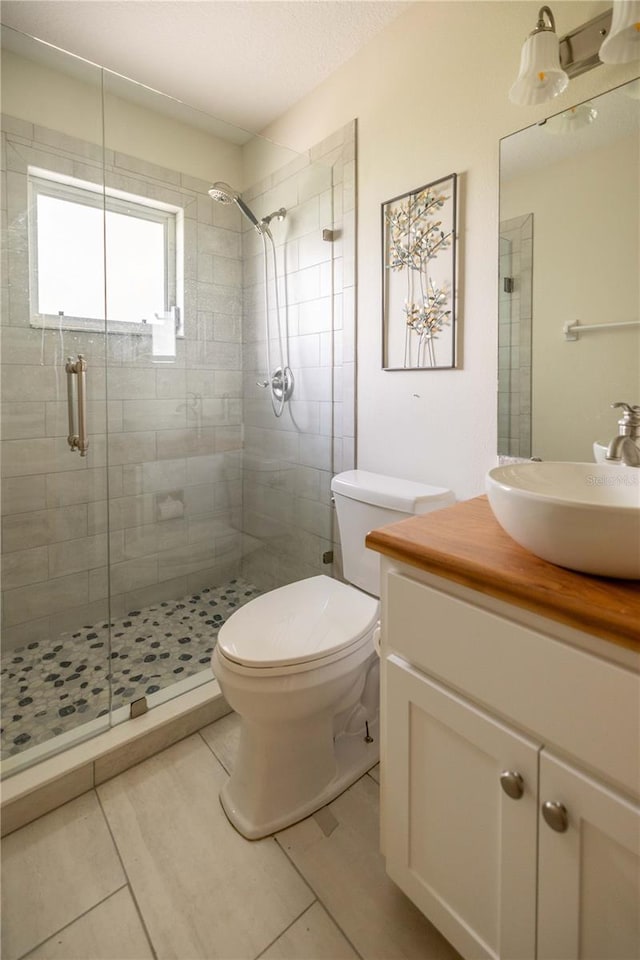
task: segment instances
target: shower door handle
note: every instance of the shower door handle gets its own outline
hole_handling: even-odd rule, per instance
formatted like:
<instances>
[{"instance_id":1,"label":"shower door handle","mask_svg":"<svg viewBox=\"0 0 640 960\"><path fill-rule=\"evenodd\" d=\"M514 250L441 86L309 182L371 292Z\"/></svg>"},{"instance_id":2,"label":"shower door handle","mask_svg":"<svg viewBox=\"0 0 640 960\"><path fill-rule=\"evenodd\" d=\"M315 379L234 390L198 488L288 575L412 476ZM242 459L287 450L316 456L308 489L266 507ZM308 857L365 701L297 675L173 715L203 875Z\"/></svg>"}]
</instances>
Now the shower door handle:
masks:
<instances>
[{"instance_id":1,"label":"shower door handle","mask_svg":"<svg viewBox=\"0 0 640 960\"><path fill-rule=\"evenodd\" d=\"M81 457L85 457L89 446L87 419L86 392L86 379L87 363L83 355L79 355L76 364L78 407L78 447Z\"/></svg>"},{"instance_id":2,"label":"shower door handle","mask_svg":"<svg viewBox=\"0 0 640 960\"><path fill-rule=\"evenodd\" d=\"M67 376L68 427L68 434L67 439L69 447L72 453L77 447L77 439L75 409L76 404L75 375L75 365L72 357L68 357L65 369Z\"/></svg>"},{"instance_id":3,"label":"shower door handle","mask_svg":"<svg viewBox=\"0 0 640 960\"><path fill-rule=\"evenodd\" d=\"M89 446L87 422L86 391L86 380L87 362L83 355L78 355L76 362L69 356L65 368L67 375L68 423L68 443L71 450L78 450L81 457L85 457ZM73 377L77 377L75 383Z\"/></svg>"}]
</instances>

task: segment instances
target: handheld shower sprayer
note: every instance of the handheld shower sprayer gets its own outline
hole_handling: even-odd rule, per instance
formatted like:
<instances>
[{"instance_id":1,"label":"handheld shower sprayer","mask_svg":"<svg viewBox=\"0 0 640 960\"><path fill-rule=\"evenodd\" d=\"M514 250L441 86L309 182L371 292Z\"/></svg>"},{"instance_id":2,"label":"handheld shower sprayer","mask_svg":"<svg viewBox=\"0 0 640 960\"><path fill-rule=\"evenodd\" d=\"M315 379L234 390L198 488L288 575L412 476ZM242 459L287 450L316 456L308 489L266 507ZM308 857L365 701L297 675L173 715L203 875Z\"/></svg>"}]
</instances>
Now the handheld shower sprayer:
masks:
<instances>
[{"instance_id":1,"label":"handheld shower sprayer","mask_svg":"<svg viewBox=\"0 0 640 960\"><path fill-rule=\"evenodd\" d=\"M282 415L286 403L291 397L294 387L294 378L288 362L288 343L285 330L284 346L279 298L276 249L269 225L273 219L283 220L287 212L284 206L266 216L260 221L235 189L225 182L219 181L213 184L208 193L214 201L225 204L235 203L240 210L255 227L262 240L264 268L265 330L268 376L257 384L269 389L273 412L277 418ZM270 345L270 337L267 247L267 236L271 244L276 321L279 351L279 366L272 372Z\"/></svg>"},{"instance_id":2,"label":"handheld shower sprayer","mask_svg":"<svg viewBox=\"0 0 640 960\"><path fill-rule=\"evenodd\" d=\"M225 182L217 181L208 191L209 195L213 200L224 204L235 203L242 212L259 231L261 227L260 223L249 207L243 200L239 192Z\"/></svg>"}]
</instances>

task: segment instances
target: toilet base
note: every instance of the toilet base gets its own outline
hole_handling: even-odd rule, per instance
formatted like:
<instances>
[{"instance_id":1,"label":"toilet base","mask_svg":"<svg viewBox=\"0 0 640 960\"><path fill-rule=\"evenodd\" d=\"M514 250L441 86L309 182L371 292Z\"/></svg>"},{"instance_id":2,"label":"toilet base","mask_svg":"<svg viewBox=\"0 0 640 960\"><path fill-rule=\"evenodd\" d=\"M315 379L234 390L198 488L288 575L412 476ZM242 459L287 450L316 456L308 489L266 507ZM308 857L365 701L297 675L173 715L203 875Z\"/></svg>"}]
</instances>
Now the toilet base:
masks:
<instances>
[{"instance_id":1,"label":"toilet base","mask_svg":"<svg viewBox=\"0 0 640 960\"><path fill-rule=\"evenodd\" d=\"M227 782L220 792L220 801L227 818L239 833L249 840L261 839L285 828L309 816L333 800L379 762L379 726L377 717L369 723L369 732L372 742L367 742L361 732L353 734L341 733L334 742L335 773L332 779L315 795L289 809L279 812L277 817L263 822L247 817L232 797L231 780Z\"/></svg>"}]
</instances>

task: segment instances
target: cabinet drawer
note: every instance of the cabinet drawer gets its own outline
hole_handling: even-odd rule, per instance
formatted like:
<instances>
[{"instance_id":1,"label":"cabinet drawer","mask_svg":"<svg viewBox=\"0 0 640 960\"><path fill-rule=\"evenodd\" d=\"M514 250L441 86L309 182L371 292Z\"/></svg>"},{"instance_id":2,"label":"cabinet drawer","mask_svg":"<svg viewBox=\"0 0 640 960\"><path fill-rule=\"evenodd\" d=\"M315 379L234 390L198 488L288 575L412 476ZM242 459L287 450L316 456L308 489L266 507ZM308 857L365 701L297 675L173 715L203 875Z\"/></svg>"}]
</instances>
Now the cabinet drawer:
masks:
<instances>
[{"instance_id":1,"label":"cabinet drawer","mask_svg":"<svg viewBox=\"0 0 640 960\"><path fill-rule=\"evenodd\" d=\"M384 606L383 641L385 653L394 652L433 677L445 682L550 744L571 755L633 795L640 795L640 759L638 721L640 714L640 677L631 671L608 662L462 600L449 596L392 571L387 574L387 602Z\"/></svg>"}]
</instances>

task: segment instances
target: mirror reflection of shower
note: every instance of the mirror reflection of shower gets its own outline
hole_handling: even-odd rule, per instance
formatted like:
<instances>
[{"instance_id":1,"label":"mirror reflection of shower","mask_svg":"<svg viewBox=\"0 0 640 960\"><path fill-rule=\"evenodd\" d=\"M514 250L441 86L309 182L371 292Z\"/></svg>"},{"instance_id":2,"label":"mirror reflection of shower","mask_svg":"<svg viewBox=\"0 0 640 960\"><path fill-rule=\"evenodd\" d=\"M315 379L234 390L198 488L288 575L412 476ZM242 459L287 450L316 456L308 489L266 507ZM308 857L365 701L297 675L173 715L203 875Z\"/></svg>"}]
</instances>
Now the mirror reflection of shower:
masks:
<instances>
[{"instance_id":1,"label":"mirror reflection of shower","mask_svg":"<svg viewBox=\"0 0 640 960\"><path fill-rule=\"evenodd\" d=\"M262 239L263 251L264 278L265 328L267 363L267 376L265 380L258 381L258 385L269 389L272 408L276 418L281 416L294 388L294 377L289 365L288 350L288 338L284 336L279 294L276 247L270 228L271 220L284 220L287 212L283 206L259 220L242 198L239 192L225 182L217 181L209 190L209 195L214 201L225 204L234 203L255 228ZM270 243L272 264L275 310L275 324L277 333L278 355L276 368L272 367L270 336L269 279L267 239Z\"/></svg>"}]
</instances>

